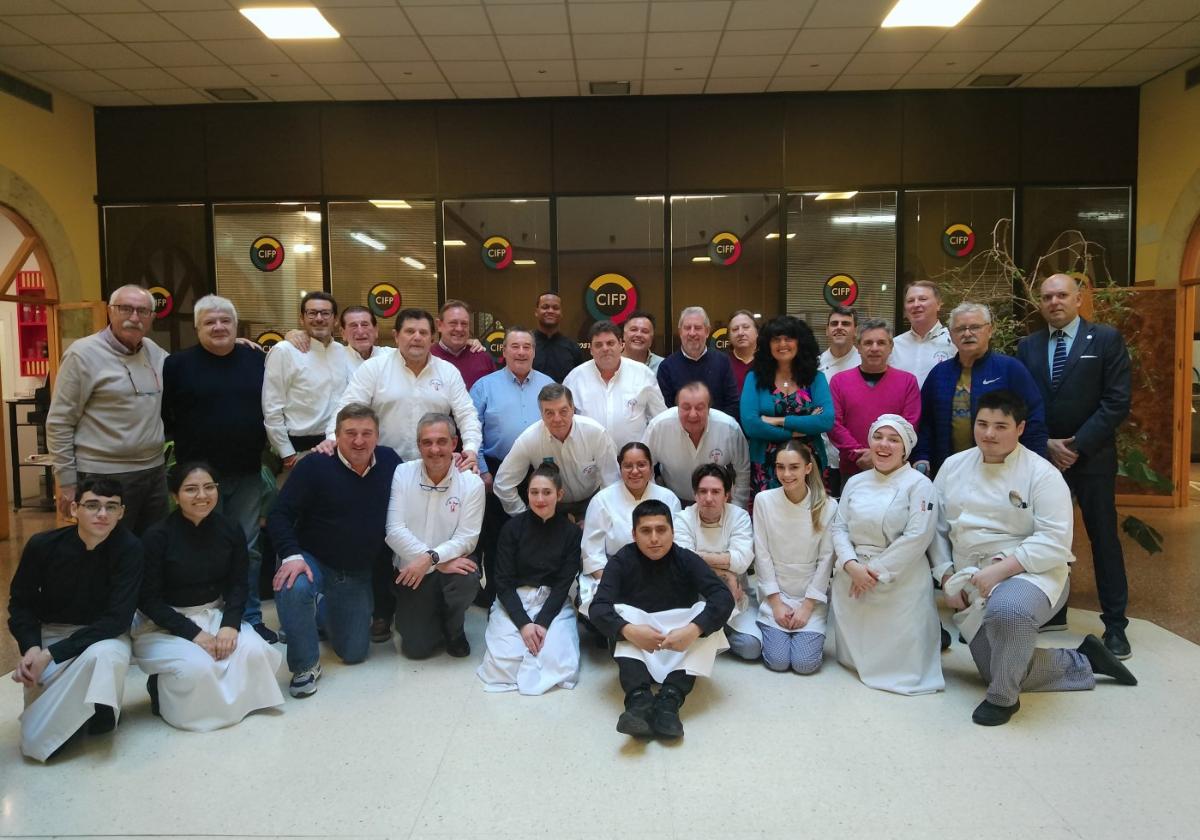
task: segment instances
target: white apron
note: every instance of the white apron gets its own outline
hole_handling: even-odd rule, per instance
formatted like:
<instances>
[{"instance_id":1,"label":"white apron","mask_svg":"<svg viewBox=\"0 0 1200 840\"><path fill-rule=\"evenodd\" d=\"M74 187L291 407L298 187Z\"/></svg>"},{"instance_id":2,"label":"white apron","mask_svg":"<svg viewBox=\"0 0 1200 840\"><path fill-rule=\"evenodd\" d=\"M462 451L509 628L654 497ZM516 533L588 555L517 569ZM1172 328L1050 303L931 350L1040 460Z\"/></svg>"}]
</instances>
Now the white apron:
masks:
<instances>
[{"instance_id":1,"label":"white apron","mask_svg":"<svg viewBox=\"0 0 1200 840\"><path fill-rule=\"evenodd\" d=\"M783 628L776 621L770 603L764 598L758 608L756 619L759 624L787 633L808 632L825 634L828 608L825 603L817 602L809 619L805 626L796 630ZM778 595L785 605L795 610L799 609L805 598L795 598L781 591ZM757 635L761 640L761 632Z\"/></svg>"},{"instance_id":2,"label":"white apron","mask_svg":"<svg viewBox=\"0 0 1200 840\"><path fill-rule=\"evenodd\" d=\"M216 661L199 645L165 631L139 611L133 622L133 653L140 668L148 674L157 674L161 716L166 722L177 728L194 731L209 731L233 725L253 711L283 705L284 701L276 676L283 655L268 644L245 621L241 625L234 652L224 660ZM214 637L221 628L222 606L218 601L203 605L175 609Z\"/></svg>"},{"instance_id":3,"label":"white apron","mask_svg":"<svg viewBox=\"0 0 1200 840\"><path fill-rule=\"evenodd\" d=\"M978 589L970 582L974 575L980 571L977 567L970 566L952 575L946 582L942 590L950 597L963 592L968 603L967 608L955 612L952 618L966 642L970 643L981 628L983 618L986 607L987 599L979 594Z\"/></svg>"},{"instance_id":4,"label":"white apron","mask_svg":"<svg viewBox=\"0 0 1200 840\"><path fill-rule=\"evenodd\" d=\"M674 671L682 670L691 675L707 677L711 674L716 655L729 649L723 630L718 630L708 636L699 638L685 651L661 650L647 652L624 640L616 642L614 656L643 660L653 679L660 684ZM625 620L631 623L649 625L664 634L687 625L704 610L706 605L702 600L689 608L682 608L648 613L626 604L615 604L615 611Z\"/></svg>"},{"instance_id":5,"label":"white apron","mask_svg":"<svg viewBox=\"0 0 1200 840\"><path fill-rule=\"evenodd\" d=\"M530 654L520 633L498 599L492 605L485 633L486 651L476 674L484 683L485 691L496 692L516 690L525 695L541 695L556 686L572 690L578 682L580 655L579 636L575 626L575 616L569 598L549 625L541 652L536 656ZM536 587L524 586L517 589L523 607L531 619L535 621L551 591L549 586Z\"/></svg>"},{"instance_id":6,"label":"white apron","mask_svg":"<svg viewBox=\"0 0 1200 840\"><path fill-rule=\"evenodd\" d=\"M586 618L590 618L589 611L591 603L598 589L600 583L600 579L595 578L590 574L581 572L578 577L577 581L579 601L578 612Z\"/></svg>"},{"instance_id":7,"label":"white apron","mask_svg":"<svg viewBox=\"0 0 1200 840\"><path fill-rule=\"evenodd\" d=\"M94 643L74 658L61 663L50 662L36 687L24 687L25 708L20 717L22 754L39 761L44 761L88 721L95 712L95 704L112 706L119 721L126 676L130 661L130 641L127 634ZM46 624L42 626L42 649L71 636L82 627L74 625Z\"/></svg>"},{"instance_id":8,"label":"white apron","mask_svg":"<svg viewBox=\"0 0 1200 840\"><path fill-rule=\"evenodd\" d=\"M753 637L762 642L761 631L757 622L759 611L759 605L754 594L754 589L750 584L746 575L742 575L738 577L742 588L742 597L736 601L735 607L727 626L733 630Z\"/></svg>"}]
</instances>

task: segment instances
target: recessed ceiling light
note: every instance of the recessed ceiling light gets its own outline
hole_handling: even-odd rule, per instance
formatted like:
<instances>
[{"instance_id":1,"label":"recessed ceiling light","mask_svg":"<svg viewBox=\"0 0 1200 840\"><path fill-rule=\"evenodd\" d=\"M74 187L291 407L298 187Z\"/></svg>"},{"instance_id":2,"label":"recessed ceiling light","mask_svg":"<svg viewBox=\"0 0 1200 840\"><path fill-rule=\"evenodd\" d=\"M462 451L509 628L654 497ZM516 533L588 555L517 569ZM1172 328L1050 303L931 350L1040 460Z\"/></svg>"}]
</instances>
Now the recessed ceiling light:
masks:
<instances>
[{"instance_id":1,"label":"recessed ceiling light","mask_svg":"<svg viewBox=\"0 0 1200 840\"><path fill-rule=\"evenodd\" d=\"M465 241L461 240L453 239L445 240L444 245L446 247L462 247L466 245Z\"/></svg>"},{"instance_id":2,"label":"recessed ceiling light","mask_svg":"<svg viewBox=\"0 0 1200 840\"><path fill-rule=\"evenodd\" d=\"M411 205L406 200L377 200L373 199L369 202L376 207L382 209L411 209Z\"/></svg>"},{"instance_id":3,"label":"recessed ceiling light","mask_svg":"<svg viewBox=\"0 0 1200 840\"><path fill-rule=\"evenodd\" d=\"M697 263L707 263L711 262L711 258L707 256L697 256L692 258L692 262Z\"/></svg>"},{"instance_id":4,"label":"recessed ceiling light","mask_svg":"<svg viewBox=\"0 0 1200 840\"><path fill-rule=\"evenodd\" d=\"M517 259L513 261L513 265L527 266L532 265L536 265L536 261L531 259Z\"/></svg>"},{"instance_id":5,"label":"recessed ceiling light","mask_svg":"<svg viewBox=\"0 0 1200 840\"><path fill-rule=\"evenodd\" d=\"M401 261L413 268L420 270L425 269L425 264L414 258L407 256L401 258Z\"/></svg>"},{"instance_id":6,"label":"recessed ceiling light","mask_svg":"<svg viewBox=\"0 0 1200 840\"><path fill-rule=\"evenodd\" d=\"M881 24L882 28L911 27L952 27L957 25L981 0L899 0Z\"/></svg>"},{"instance_id":7,"label":"recessed ceiling light","mask_svg":"<svg viewBox=\"0 0 1200 840\"><path fill-rule=\"evenodd\" d=\"M843 192L831 192L819 193L814 200L844 200L852 198L857 195L857 191L845 191Z\"/></svg>"},{"instance_id":8,"label":"recessed ceiling light","mask_svg":"<svg viewBox=\"0 0 1200 840\"><path fill-rule=\"evenodd\" d=\"M780 234L776 232L772 232L767 234L765 238L768 239L780 239ZM786 238L790 240L796 237L796 233L793 232L786 234Z\"/></svg>"},{"instance_id":9,"label":"recessed ceiling light","mask_svg":"<svg viewBox=\"0 0 1200 840\"><path fill-rule=\"evenodd\" d=\"M330 39L340 37L339 33L328 22L317 8L310 6L296 7L253 7L240 9L241 14L247 18L269 38L275 40L310 39Z\"/></svg>"},{"instance_id":10,"label":"recessed ceiling light","mask_svg":"<svg viewBox=\"0 0 1200 840\"><path fill-rule=\"evenodd\" d=\"M299 243L294 246L294 253L310 253L314 251L314 245L307 243Z\"/></svg>"},{"instance_id":11,"label":"recessed ceiling light","mask_svg":"<svg viewBox=\"0 0 1200 840\"><path fill-rule=\"evenodd\" d=\"M205 91L216 100L223 101L256 101L258 98L255 94L245 88L236 87L234 88L206 88Z\"/></svg>"},{"instance_id":12,"label":"recessed ceiling light","mask_svg":"<svg viewBox=\"0 0 1200 840\"><path fill-rule=\"evenodd\" d=\"M384 244L364 233L358 232L350 232L350 237L363 244L376 250L381 251L387 249Z\"/></svg>"},{"instance_id":13,"label":"recessed ceiling light","mask_svg":"<svg viewBox=\"0 0 1200 840\"><path fill-rule=\"evenodd\" d=\"M320 223L322 220L322 216L320 212L312 211L302 211L301 214L307 220L314 223Z\"/></svg>"}]
</instances>

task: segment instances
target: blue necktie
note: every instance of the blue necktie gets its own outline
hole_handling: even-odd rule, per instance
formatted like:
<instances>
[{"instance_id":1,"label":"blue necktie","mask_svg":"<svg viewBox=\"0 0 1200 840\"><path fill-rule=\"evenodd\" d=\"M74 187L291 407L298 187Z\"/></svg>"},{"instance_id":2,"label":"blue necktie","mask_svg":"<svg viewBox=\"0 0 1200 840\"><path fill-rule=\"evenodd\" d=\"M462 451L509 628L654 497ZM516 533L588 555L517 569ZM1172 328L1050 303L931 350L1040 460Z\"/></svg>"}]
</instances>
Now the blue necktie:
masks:
<instances>
[{"instance_id":1,"label":"blue necktie","mask_svg":"<svg viewBox=\"0 0 1200 840\"><path fill-rule=\"evenodd\" d=\"M1067 358L1066 337L1064 330L1054 330L1053 337L1056 341L1051 369L1051 379L1052 385L1057 386L1061 378Z\"/></svg>"}]
</instances>

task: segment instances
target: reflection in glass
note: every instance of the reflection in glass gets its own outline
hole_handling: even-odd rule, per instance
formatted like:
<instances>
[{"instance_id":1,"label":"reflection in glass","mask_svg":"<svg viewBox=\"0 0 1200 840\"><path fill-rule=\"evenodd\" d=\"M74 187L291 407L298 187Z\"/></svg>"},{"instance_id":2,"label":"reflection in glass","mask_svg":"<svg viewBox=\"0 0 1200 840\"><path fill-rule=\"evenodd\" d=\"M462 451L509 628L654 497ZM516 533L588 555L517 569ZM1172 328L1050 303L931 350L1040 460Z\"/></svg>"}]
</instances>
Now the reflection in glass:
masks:
<instances>
[{"instance_id":1,"label":"reflection in glass","mask_svg":"<svg viewBox=\"0 0 1200 840\"><path fill-rule=\"evenodd\" d=\"M1055 187L1051 188L1028 188L1023 191L1022 251L1021 267L1032 273L1039 258L1057 251L1051 258L1043 262L1036 272L1040 278L1056 272L1082 271L1099 284L1130 285L1130 265L1131 195L1128 187L1073 188ZM1085 256L1081 238L1091 242Z\"/></svg>"}]
</instances>

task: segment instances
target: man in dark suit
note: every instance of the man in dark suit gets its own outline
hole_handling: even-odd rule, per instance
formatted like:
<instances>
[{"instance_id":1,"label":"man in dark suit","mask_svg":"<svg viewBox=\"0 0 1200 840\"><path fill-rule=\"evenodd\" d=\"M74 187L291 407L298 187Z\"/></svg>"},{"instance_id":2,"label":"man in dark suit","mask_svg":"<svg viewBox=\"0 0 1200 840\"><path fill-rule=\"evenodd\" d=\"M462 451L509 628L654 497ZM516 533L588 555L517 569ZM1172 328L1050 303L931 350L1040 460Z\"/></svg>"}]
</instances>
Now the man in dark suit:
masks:
<instances>
[{"instance_id":1,"label":"man in dark suit","mask_svg":"<svg viewBox=\"0 0 1200 840\"><path fill-rule=\"evenodd\" d=\"M1122 549L1118 538L1115 492L1117 466L1116 431L1129 413L1131 398L1130 360L1122 336L1111 326L1091 323L1078 316L1081 299L1078 281L1066 274L1051 275L1040 286L1040 308L1048 327L1020 340L1016 356L1026 365L1042 393L1049 433L1048 455L1064 476L1079 505L1092 548L1097 587L1105 629L1103 643L1118 659L1128 658L1132 652L1125 633L1128 590ZM1065 626L1065 608L1045 626Z\"/></svg>"}]
</instances>

